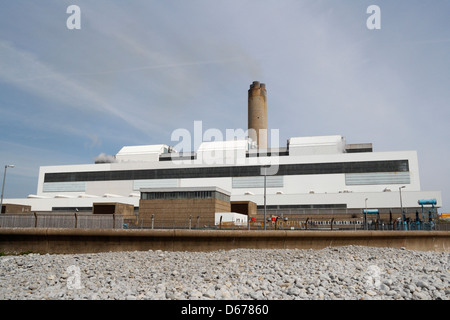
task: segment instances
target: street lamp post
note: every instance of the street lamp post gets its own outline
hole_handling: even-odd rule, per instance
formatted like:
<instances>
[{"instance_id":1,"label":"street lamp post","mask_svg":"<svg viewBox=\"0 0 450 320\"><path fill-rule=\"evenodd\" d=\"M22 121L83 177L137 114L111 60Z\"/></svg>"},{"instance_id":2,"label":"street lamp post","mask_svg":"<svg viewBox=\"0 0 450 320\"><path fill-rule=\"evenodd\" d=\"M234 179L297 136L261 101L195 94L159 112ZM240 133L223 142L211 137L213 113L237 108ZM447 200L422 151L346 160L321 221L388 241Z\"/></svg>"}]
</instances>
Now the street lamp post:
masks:
<instances>
[{"instance_id":1,"label":"street lamp post","mask_svg":"<svg viewBox=\"0 0 450 320\"><path fill-rule=\"evenodd\" d=\"M264 230L266 230L266 181L267 171L266 173L267 167L264 167Z\"/></svg>"},{"instance_id":2,"label":"street lamp post","mask_svg":"<svg viewBox=\"0 0 450 320\"><path fill-rule=\"evenodd\" d=\"M6 174L6 171L8 167L10 168L14 168L14 165L5 165L4 175L3 180L1 196L0 203L0 214L1 214L3 202L4 190Z\"/></svg>"},{"instance_id":3,"label":"street lamp post","mask_svg":"<svg viewBox=\"0 0 450 320\"><path fill-rule=\"evenodd\" d=\"M401 208L402 224L403 229L404 227L405 220L404 215L402 201L402 196L401 189L405 188L405 186L401 186L400 188L399 186L400 203Z\"/></svg>"},{"instance_id":4,"label":"street lamp post","mask_svg":"<svg viewBox=\"0 0 450 320\"><path fill-rule=\"evenodd\" d=\"M368 198L365 198L365 205L364 220L364 230L367 230L367 207L368 209L367 204Z\"/></svg>"},{"instance_id":5,"label":"street lamp post","mask_svg":"<svg viewBox=\"0 0 450 320\"><path fill-rule=\"evenodd\" d=\"M264 168L263 175L264 173L264 230L266 230L266 193L267 185L266 187L267 170L270 166L268 165L263 165L262 168Z\"/></svg>"}]
</instances>

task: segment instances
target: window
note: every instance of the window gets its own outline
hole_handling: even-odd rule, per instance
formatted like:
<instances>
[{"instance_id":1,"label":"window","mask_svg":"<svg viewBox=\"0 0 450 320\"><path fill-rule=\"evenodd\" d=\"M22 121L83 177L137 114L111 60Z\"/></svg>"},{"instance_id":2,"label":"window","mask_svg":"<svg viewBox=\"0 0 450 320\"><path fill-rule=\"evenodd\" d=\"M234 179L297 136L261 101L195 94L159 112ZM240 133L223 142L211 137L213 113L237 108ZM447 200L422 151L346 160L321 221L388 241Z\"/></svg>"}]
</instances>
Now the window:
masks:
<instances>
[{"instance_id":1,"label":"window","mask_svg":"<svg viewBox=\"0 0 450 320\"><path fill-rule=\"evenodd\" d=\"M162 179L205 178L230 177L250 177L261 176L261 166L234 166L230 167L204 167L161 169L135 170L123 170L84 172L45 173L44 182L102 181L129 180ZM345 162L327 163L293 164L279 165L278 169L277 176L290 175L296 175L354 173L395 172L409 172L409 166L408 160L390 160L386 161Z\"/></svg>"},{"instance_id":2,"label":"window","mask_svg":"<svg viewBox=\"0 0 450 320\"><path fill-rule=\"evenodd\" d=\"M214 191L175 191L173 192L141 192L141 198L142 200L171 199L212 199L212 198L220 200L230 202L230 197L220 192Z\"/></svg>"}]
</instances>

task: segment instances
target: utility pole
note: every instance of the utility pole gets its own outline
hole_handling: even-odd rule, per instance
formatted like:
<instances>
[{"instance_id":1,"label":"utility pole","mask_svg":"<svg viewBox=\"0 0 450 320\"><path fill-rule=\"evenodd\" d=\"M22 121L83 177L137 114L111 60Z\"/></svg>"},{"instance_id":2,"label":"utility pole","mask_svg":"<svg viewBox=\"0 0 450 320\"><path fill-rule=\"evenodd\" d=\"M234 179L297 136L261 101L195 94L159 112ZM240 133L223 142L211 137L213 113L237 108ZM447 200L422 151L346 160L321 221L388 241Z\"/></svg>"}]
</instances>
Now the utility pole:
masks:
<instances>
[{"instance_id":1,"label":"utility pole","mask_svg":"<svg viewBox=\"0 0 450 320\"><path fill-rule=\"evenodd\" d=\"M5 184L6 172L8 167L13 168L14 168L15 165L5 165L4 175L3 180L1 196L0 203L0 214L1 214L3 202L4 190Z\"/></svg>"}]
</instances>

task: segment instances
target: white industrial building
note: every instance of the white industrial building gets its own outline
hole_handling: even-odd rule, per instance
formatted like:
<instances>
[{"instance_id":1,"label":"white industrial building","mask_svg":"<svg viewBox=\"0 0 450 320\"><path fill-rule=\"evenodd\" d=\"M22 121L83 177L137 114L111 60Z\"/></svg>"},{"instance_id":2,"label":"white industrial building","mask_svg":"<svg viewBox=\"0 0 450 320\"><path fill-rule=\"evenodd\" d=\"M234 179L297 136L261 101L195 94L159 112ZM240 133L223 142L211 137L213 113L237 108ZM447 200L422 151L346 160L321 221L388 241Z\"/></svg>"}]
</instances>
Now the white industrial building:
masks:
<instances>
[{"instance_id":1,"label":"white industrial building","mask_svg":"<svg viewBox=\"0 0 450 320\"><path fill-rule=\"evenodd\" d=\"M437 191L421 191L417 155L416 151L372 152L370 144L360 145L347 145L343 136L324 136L319 137L297 137L289 139L287 147L268 151L266 155L252 148L248 140L203 142L197 152L188 155L176 153L169 146L161 145L123 147L116 155L114 162L79 165L45 166L40 168L37 193L25 199L6 199L5 203L32 205L32 211L58 211L91 209L93 202L118 202L132 204L138 208L141 188L216 186L231 192L231 201L254 201L260 209L264 202L264 173L266 173L266 205L270 208L341 208L400 208L400 186L403 208L417 208L420 199L437 199L437 208L441 206L441 193Z\"/></svg>"},{"instance_id":2,"label":"white industrial building","mask_svg":"<svg viewBox=\"0 0 450 320\"><path fill-rule=\"evenodd\" d=\"M365 208L390 209L398 210L401 206L407 210L419 207L418 200L436 199L436 209L442 205L441 191L422 191L420 185L417 151L373 152L372 144L347 144L345 138L339 135L312 137L294 137L289 139L285 147L274 149L260 149L261 145L267 146L267 93L265 85L256 81L250 86L248 106L248 138L229 141L203 142L195 152L178 153L169 145L125 146L115 156L100 163L80 165L46 166L40 168L37 193L25 199L6 199L4 203L31 205L31 211L58 211L91 210L92 204L102 202L119 202L139 206L141 188L195 187L214 186L231 192L231 201L255 201L260 211L265 202L267 209L279 214L309 209L340 210L361 210Z\"/></svg>"}]
</instances>

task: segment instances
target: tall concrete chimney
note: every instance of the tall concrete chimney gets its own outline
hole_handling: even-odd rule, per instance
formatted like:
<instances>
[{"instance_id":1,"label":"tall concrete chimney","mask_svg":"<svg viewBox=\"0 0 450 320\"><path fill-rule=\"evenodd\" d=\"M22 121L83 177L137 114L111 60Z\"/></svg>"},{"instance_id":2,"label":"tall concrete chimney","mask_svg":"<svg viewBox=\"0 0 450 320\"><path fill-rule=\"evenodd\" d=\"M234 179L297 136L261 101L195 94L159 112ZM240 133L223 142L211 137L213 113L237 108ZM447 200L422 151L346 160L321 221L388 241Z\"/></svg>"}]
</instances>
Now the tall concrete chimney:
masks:
<instances>
[{"instance_id":1,"label":"tall concrete chimney","mask_svg":"<svg viewBox=\"0 0 450 320\"><path fill-rule=\"evenodd\" d=\"M252 140L256 142L259 149L268 149L267 122L267 92L264 84L258 81L254 81L250 86L250 88L248 91L248 126L249 136Z\"/></svg>"}]
</instances>

